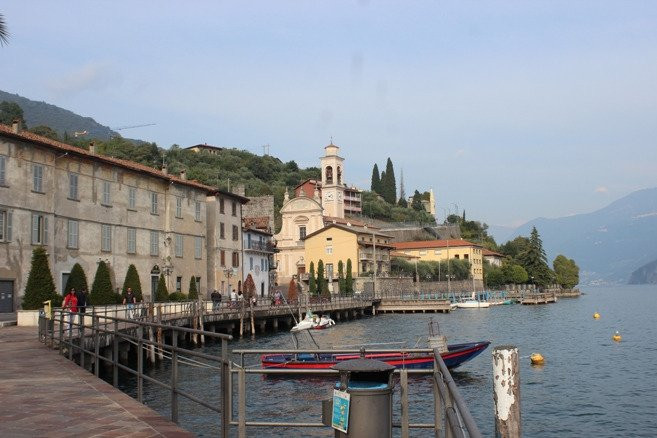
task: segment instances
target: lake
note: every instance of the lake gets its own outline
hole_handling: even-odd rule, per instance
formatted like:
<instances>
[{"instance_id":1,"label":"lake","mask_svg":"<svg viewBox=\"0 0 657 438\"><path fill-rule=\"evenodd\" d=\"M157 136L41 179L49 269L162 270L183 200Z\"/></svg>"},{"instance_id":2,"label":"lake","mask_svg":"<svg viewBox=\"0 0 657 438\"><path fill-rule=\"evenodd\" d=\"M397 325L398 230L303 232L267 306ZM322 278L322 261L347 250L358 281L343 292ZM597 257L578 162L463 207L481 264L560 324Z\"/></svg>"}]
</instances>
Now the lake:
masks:
<instances>
[{"instance_id":1,"label":"lake","mask_svg":"<svg viewBox=\"0 0 657 438\"><path fill-rule=\"evenodd\" d=\"M527 437L566 437L570 436L599 437L657 437L657 344L657 285L645 286L583 287L581 298L560 300L555 304L532 306L511 305L480 309L460 309L449 314L388 314L341 322L329 330L313 333L318 343L324 346L377 342L406 341L412 347L420 337L426 337L429 318L437 322L450 343L490 340L492 345L479 356L452 373L484 436L493 436L494 426L491 353L494 346L511 344L518 347L520 356L521 402L523 435ZM247 375L247 418L274 421L319 421L321 409L320 400L326 398L335 378L268 378ZM183 388L211 401L219 398L216 370L185 366L179 369ZM431 421L432 403L431 382L428 377L411 377L409 382L411 421ZM182 403L180 410L181 425L201 436L217 436L217 415L190 403ZM288 333L280 332L232 342L231 348L291 348L292 344ZM169 415L169 392L145 383L145 402L164 415ZM286 431L286 436L332 436L330 429ZM165 381L171 370L166 361L151 367L149 374ZM528 355L538 351L546 358L545 366L531 366ZM127 375L121 389L134 396L136 381ZM250 429L256 436L278 436L284 430ZM622 343L613 342L611 338L616 329L622 334ZM428 432L415 430L411 436L430 436ZM203 349L209 353L217 352L217 346L209 345ZM396 417L399 413L397 392L395 399ZM595 321L592 316L597 311L602 317Z\"/></svg>"}]
</instances>

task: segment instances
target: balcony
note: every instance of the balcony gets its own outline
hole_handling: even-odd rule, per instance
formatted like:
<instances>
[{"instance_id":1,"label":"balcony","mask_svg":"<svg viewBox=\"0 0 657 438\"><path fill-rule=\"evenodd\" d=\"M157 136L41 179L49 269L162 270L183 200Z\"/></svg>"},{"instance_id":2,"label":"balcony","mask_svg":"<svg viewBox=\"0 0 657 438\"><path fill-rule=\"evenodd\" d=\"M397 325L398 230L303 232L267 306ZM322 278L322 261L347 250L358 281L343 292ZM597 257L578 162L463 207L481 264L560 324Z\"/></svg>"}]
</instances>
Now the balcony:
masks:
<instances>
[{"instance_id":1,"label":"balcony","mask_svg":"<svg viewBox=\"0 0 657 438\"><path fill-rule=\"evenodd\" d=\"M244 250L251 250L265 252L272 253L276 252L276 247L270 242L248 241L244 241Z\"/></svg>"}]
</instances>

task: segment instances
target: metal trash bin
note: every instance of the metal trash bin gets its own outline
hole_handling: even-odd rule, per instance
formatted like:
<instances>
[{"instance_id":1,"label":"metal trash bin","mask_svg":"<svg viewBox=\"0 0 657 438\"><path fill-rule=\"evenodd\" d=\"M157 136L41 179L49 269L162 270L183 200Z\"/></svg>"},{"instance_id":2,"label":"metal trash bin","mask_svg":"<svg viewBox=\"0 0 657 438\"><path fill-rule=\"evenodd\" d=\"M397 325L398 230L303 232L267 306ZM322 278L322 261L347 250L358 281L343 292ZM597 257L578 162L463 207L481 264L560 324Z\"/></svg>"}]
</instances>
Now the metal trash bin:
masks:
<instances>
[{"instance_id":1,"label":"metal trash bin","mask_svg":"<svg viewBox=\"0 0 657 438\"><path fill-rule=\"evenodd\" d=\"M340 371L340 382L336 384L336 388L349 393L350 397L349 419L347 433L336 430L335 437L388 438L392 436L392 400L393 384L392 375L395 367L384 362L371 359L360 358L339 363L331 368Z\"/></svg>"}]
</instances>

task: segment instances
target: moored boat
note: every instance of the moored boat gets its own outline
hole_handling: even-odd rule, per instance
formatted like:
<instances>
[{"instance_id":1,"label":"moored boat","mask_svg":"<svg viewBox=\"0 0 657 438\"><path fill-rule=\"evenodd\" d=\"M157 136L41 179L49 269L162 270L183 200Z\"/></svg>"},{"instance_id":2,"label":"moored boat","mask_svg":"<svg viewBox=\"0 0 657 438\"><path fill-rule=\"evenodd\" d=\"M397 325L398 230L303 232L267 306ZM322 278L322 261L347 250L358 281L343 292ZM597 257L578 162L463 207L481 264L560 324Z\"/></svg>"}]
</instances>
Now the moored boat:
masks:
<instances>
[{"instance_id":1,"label":"moored boat","mask_svg":"<svg viewBox=\"0 0 657 438\"><path fill-rule=\"evenodd\" d=\"M490 307L490 303L486 301L471 300L467 300L462 302L457 303L457 307L460 308L486 308Z\"/></svg>"}]
</instances>

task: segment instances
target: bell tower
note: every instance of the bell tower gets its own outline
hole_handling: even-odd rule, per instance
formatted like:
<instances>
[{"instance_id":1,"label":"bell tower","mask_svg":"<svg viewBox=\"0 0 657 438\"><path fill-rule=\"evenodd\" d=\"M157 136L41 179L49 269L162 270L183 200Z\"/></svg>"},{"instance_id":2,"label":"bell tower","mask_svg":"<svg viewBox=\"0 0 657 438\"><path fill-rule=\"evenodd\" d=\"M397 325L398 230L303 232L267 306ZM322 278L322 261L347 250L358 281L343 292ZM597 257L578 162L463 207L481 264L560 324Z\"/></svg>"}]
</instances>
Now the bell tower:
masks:
<instances>
[{"instance_id":1,"label":"bell tower","mask_svg":"<svg viewBox=\"0 0 657 438\"><path fill-rule=\"evenodd\" d=\"M322 197L321 201L325 215L342 218L344 218L344 158L339 156L339 147L333 144L331 139L331 143L325 147L325 154L320 160L322 175Z\"/></svg>"}]
</instances>

